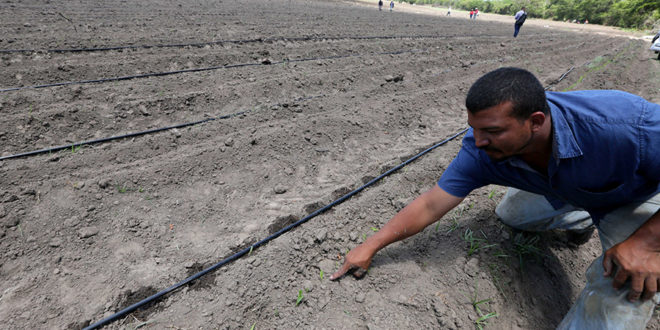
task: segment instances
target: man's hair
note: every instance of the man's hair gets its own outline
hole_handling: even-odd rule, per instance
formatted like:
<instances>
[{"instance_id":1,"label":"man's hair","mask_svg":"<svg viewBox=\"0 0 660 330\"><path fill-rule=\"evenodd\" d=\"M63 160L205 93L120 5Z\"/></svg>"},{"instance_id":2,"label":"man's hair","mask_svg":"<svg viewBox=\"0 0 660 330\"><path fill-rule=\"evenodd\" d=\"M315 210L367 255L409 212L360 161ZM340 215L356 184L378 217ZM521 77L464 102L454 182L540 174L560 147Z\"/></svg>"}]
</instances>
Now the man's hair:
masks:
<instances>
[{"instance_id":1,"label":"man's hair","mask_svg":"<svg viewBox=\"0 0 660 330\"><path fill-rule=\"evenodd\" d=\"M536 77L530 72L523 69L512 67L504 67L490 72L481 77L472 85L467 94L466 101L466 108L473 114L500 104L507 101L511 101L513 106L512 116L521 120L526 119L533 113L539 111L548 114L549 110L544 89Z\"/></svg>"}]
</instances>

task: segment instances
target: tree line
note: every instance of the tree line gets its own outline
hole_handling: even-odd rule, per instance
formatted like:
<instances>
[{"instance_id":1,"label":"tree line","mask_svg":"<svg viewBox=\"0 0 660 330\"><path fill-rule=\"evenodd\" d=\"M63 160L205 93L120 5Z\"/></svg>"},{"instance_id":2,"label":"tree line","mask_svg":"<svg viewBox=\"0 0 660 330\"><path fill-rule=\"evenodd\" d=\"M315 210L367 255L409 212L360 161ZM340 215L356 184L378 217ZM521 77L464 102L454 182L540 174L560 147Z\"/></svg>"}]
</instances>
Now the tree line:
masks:
<instances>
[{"instance_id":1,"label":"tree line","mask_svg":"<svg viewBox=\"0 0 660 330\"><path fill-rule=\"evenodd\" d=\"M486 12L512 16L524 6L527 10L529 17L533 17L563 21L576 21L582 23L586 21L590 23L614 26L625 28L650 29L660 25L660 0L404 0L409 3L437 5L467 10L478 8L480 12Z\"/></svg>"}]
</instances>

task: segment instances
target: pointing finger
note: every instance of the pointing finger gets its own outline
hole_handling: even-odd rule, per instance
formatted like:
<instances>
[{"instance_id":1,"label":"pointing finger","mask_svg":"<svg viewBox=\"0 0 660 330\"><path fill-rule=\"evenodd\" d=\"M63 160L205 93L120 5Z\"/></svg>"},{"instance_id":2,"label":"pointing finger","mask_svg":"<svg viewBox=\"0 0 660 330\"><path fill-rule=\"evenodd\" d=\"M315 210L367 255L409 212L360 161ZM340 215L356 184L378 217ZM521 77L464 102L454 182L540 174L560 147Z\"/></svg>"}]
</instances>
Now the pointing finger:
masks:
<instances>
[{"instance_id":1,"label":"pointing finger","mask_svg":"<svg viewBox=\"0 0 660 330\"><path fill-rule=\"evenodd\" d=\"M331 274L330 280L335 280L341 278L345 273L349 271L352 267L348 262L345 262L339 270L337 271L332 275Z\"/></svg>"}]
</instances>

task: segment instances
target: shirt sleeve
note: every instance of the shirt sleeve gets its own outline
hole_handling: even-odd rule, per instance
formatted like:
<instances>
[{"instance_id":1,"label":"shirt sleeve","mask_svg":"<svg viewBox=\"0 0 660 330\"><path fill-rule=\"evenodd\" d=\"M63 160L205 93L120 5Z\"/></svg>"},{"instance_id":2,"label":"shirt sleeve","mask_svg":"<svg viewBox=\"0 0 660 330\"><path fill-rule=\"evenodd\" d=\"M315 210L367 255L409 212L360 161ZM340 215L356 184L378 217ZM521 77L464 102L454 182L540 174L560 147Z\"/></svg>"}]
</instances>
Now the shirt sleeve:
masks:
<instances>
[{"instance_id":1,"label":"shirt sleeve","mask_svg":"<svg viewBox=\"0 0 660 330\"><path fill-rule=\"evenodd\" d=\"M447 169L446 169L437 183L440 188L452 195L458 197L465 197L473 190L486 185L483 176L483 172L480 165L480 161L477 154L475 154L463 147Z\"/></svg>"}]
</instances>

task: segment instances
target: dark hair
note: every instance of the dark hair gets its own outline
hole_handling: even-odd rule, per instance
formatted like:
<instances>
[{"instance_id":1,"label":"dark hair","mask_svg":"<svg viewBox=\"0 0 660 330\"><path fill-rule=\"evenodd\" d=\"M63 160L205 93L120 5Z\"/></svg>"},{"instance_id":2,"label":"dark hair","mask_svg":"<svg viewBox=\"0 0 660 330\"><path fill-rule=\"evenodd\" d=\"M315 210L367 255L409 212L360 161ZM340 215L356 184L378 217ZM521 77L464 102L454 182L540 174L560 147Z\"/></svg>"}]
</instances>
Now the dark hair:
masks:
<instances>
[{"instance_id":1,"label":"dark hair","mask_svg":"<svg viewBox=\"0 0 660 330\"><path fill-rule=\"evenodd\" d=\"M539 111L548 114L549 110L544 89L538 79L530 72L523 69L511 67L504 67L490 72L481 77L472 85L467 94L466 101L466 107L473 114L508 101L513 102L513 108L512 115L519 119L526 119L533 113Z\"/></svg>"}]
</instances>

